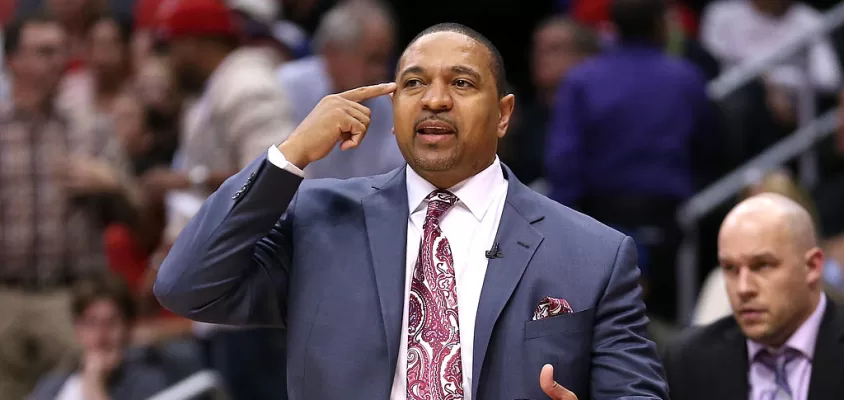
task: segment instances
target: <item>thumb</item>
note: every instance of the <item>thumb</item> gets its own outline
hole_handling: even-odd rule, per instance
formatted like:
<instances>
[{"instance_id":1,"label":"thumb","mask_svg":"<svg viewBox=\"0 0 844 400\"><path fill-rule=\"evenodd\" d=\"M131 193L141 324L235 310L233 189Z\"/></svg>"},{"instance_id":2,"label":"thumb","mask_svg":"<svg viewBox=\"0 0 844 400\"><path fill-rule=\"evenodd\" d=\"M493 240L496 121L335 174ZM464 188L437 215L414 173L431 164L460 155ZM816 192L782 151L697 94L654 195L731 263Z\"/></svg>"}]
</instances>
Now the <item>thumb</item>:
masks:
<instances>
[{"instance_id":1,"label":"thumb","mask_svg":"<svg viewBox=\"0 0 844 400\"><path fill-rule=\"evenodd\" d=\"M553 366L547 364L543 366L540 375L540 386L545 394L546 394L553 400L577 400L576 395L553 380Z\"/></svg>"}]
</instances>

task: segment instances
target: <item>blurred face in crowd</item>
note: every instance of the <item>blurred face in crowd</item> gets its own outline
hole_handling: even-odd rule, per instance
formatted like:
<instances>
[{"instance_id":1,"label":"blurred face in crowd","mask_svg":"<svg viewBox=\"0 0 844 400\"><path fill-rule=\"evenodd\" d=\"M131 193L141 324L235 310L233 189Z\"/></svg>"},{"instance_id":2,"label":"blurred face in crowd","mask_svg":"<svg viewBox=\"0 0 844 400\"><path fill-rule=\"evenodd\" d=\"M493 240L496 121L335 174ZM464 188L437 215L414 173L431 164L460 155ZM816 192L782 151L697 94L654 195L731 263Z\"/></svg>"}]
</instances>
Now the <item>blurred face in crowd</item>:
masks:
<instances>
[{"instance_id":1,"label":"blurred face in crowd","mask_svg":"<svg viewBox=\"0 0 844 400\"><path fill-rule=\"evenodd\" d=\"M343 91L363 86L381 83L388 79L390 59L394 45L394 31L391 23L379 17L374 17L364 25L360 41L355 46L346 46L336 43L327 44L327 48L324 55L329 73L334 83L336 92Z\"/></svg>"},{"instance_id":2,"label":"blurred face in crowd","mask_svg":"<svg viewBox=\"0 0 844 400\"><path fill-rule=\"evenodd\" d=\"M141 102L145 105L164 113L176 113L179 103L179 97L175 90L173 77L171 75L166 58L157 56L152 56L147 58L139 65L135 80L136 89Z\"/></svg>"},{"instance_id":3,"label":"blurred face in crowd","mask_svg":"<svg viewBox=\"0 0 844 400\"><path fill-rule=\"evenodd\" d=\"M810 217L799 205L781 195L763 194L749 199L739 205L727 216L722 225L718 240L719 259L724 272L727 290L735 318L747 338L769 346L778 347L785 343L788 339L811 314L819 299L823 258L822 251L815 247L814 230Z\"/></svg>"},{"instance_id":4,"label":"blurred face in crowd","mask_svg":"<svg viewBox=\"0 0 844 400\"><path fill-rule=\"evenodd\" d=\"M201 50L200 39L189 37L176 39L171 41L169 45L169 60L176 83L183 90L188 93L196 94L201 92L208 75L203 71L198 62L201 56Z\"/></svg>"},{"instance_id":5,"label":"blurred face in crowd","mask_svg":"<svg viewBox=\"0 0 844 400\"><path fill-rule=\"evenodd\" d=\"M546 90L555 88L560 80L568 70L583 59L583 55L576 48L572 30L565 25L552 23L545 26L536 31L533 38L532 63L534 84L538 87Z\"/></svg>"},{"instance_id":6,"label":"blurred face in crowd","mask_svg":"<svg viewBox=\"0 0 844 400\"><path fill-rule=\"evenodd\" d=\"M395 134L401 152L412 168L435 185L431 177L442 176L441 181L454 184L486 168L494 159L498 139L505 135L515 98L511 95L499 98L495 77L492 71L492 55L484 45L465 35L453 32L438 32L423 36L406 49L400 61L396 79L397 89L393 96Z\"/></svg>"},{"instance_id":7,"label":"blurred face in crowd","mask_svg":"<svg viewBox=\"0 0 844 400\"><path fill-rule=\"evenodd\" d=\"M15 84L37 92L42 96L50 94L56 87L63 73L67 63L66 42L65 32L61 26L52 22L35 22L25 25L21 31L17 51L9 56L8 62Z\"/></svg>"},{"instance_id":8,"label":"blurred face in crowd","mask_svg":"<svg viewBox=\"0 0 844 400\"><path fill-rule=\"evenodd\" d=\"M75 322L75 329L78 341L84 353L100 352L108 354L119 354L129 339L129 325L114 302L108 299L100 299L90 304L83 313Z\"/></svg>"},{"instance_id":9,"label":"blurred face in crowd","mask_svg":"<svg viewBox=\"0 0 844 400\"><path fill-rule=\"evenodd\" d=\"M89 33L90 56L90 64L98 81L105 82L112 82L119 81L121 77L125 76L129 67L128 52L129 52L127 43L122 40L120 29L116 21L112 19L102 19L95 24L91 29Z\"/></svg>"},{"instance_id":10,"label":"blurred face in crowd","mask_svg":"<svg viewBox=\"0 0 844 400\"><path fill-rule=\"evenodd\" d=\"M125 95L120 97L115 101L114 110L115 118L114 129L115 133L120 139L124 146L126 153L133 157L139 156L145 153L152 143L151 133L146 130L145 117L145 110L141 102L132 96Z\"/></svg>"}]
</instances>

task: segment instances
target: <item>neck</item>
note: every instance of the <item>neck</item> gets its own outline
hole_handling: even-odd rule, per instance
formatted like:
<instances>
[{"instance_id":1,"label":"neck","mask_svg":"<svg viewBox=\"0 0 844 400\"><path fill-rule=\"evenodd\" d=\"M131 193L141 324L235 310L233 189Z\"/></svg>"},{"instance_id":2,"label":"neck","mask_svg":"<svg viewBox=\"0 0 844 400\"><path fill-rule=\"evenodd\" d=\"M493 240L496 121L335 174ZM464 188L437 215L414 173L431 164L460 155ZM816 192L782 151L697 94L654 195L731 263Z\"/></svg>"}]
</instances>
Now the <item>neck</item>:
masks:
<instances>
[{"instance_id":1,"label":"neck","mask_svg":"<svg viewBox=\"0 0 844 400\"><path fill-rule=\"evenodd\" d=\"M230 55L232 51L231 51L217 47L214 47L213 50L209 50L204 60L201 64L206 76L206 80L217 70L226 58Z\"/></svg>"},{"instance_id":2,"label":"neck","mask_svg":"<svg viewBox=\"0 0 844 400\"><path fill-rule=\"evenodd\" d=\"M548 87L542 88L537 89L537 96L540 103L546 107L550 107L553 103L557 92L556 87Z\"/></svg>"},{"instance_id":3,"label":"neck","mask_svg":"<svg viewBox=\"0 0 844 400\"><path fill-rule=\"evenodd\" d=\"M49 100L50 96L43 96L36 90L30 89L23 85L13 84L13 99L15 108L30 113L47 113L50 107Z\"/></svg>"}]
</instances>

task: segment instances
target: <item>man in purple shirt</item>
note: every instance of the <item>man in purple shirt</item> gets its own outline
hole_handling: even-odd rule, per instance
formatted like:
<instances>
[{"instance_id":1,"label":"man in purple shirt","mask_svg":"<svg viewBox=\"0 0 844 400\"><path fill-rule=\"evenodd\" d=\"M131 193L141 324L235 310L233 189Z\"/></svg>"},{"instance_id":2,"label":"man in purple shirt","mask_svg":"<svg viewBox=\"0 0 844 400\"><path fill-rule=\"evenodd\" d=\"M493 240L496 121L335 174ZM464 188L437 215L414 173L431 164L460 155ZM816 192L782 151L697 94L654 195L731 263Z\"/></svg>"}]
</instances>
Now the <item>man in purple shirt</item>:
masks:
<instances>
[{"instance_id":1,"label":"man in purple shirt","mask_svg":"<svg viewBox=\"0 0 844 400\"><path fill-rule=\"evenodd\" d=\"M546 142L545 164L551 199L578 209L604 223L633 236L639 246L639 264L650 283L650 294L646 299L649 312L670 320L675 318L675 257L681 236L675 222L675 213L679 204L698 190L707 175L698 167L712 165L707 149L716 144L712 130L712 116L703 74L692 64L665 54L666 29L664 0L615 0L610 4L619 39L616 47L570 70L560 86L551 116Z\"/></svg>"},{"instance_id":2,"label":"man in purple shirt","mask_svg":"<svg viewBox=\"0 0 844 400\"><path fill-rule=\"evenodd\" d=\"M822 289L823 252L819 249L811 217L801 206L781 195L767 193L752 197L736 206L723 221L718 241L718 256L724 272L727 291L734 314L708 326L688 331L664 350L663 359L667 372L672 399L739 399L762 400L774 399L819 400L844 399L844 369L840 368L844 359L844 312L824 295Z\"/></svg>"}]
</instances>

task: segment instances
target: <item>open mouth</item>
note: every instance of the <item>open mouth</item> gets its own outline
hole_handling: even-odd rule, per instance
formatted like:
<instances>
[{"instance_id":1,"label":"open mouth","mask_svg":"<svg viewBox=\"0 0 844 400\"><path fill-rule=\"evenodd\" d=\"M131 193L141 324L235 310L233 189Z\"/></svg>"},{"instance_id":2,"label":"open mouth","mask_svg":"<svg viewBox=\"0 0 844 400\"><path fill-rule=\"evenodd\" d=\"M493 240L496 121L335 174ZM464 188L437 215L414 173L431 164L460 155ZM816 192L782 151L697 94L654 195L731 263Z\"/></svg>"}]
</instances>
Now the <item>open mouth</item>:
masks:
<instances>
[{"instance_id":1,"label":"open mouth","mask_svg":"<svg viewBox=\"0 0 844 400\"><path fill-rule=\"evenodd\" d=\"M417 125L416 130L417 135L428 135L437 136L452 135L455 133L455 129L448 123L443 121L437 120L427 120L429 121L424 121Z\"/></svg>"}]
</instances>

